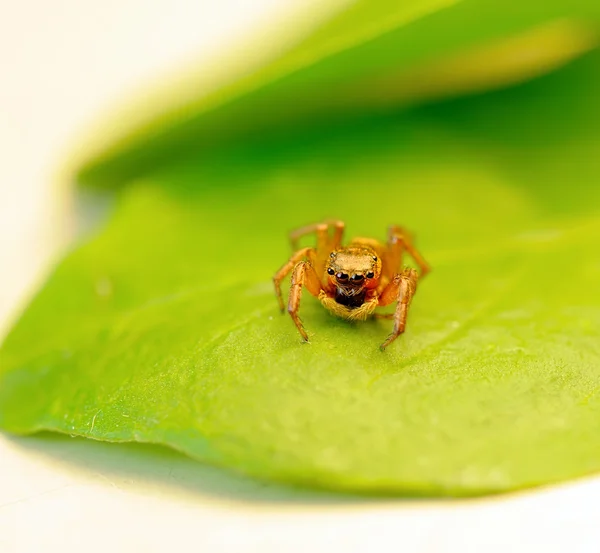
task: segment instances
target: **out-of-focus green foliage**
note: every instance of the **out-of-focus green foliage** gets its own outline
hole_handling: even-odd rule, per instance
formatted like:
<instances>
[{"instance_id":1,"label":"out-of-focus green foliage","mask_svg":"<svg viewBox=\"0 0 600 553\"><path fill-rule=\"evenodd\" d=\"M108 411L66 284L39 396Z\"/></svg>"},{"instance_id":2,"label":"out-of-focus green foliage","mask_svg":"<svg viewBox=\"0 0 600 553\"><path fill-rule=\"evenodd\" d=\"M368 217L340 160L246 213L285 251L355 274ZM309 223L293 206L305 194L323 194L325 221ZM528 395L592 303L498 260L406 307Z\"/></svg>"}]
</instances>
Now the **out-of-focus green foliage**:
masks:
<instances>
[{"instance_id":1,"label":"out-of-focus green foliage","mask_svg":"<svg viewBox=\"0 0 600 553\"><path fill-rule=\"evenodd\" d=\"M46 429L105 440L163 443L203 460L263 478L338 489L385 493L470 495L509 490L579 476L599 469L600 371L600 186L600 103L600 53L594 52L550 75L504 91L422 107L403 114L355 119L317 130L307 128L203 151L207 133L198 118L186 144L199 143L195 153L142 168L132 154L143 142L86 174L125 175L135 166L142 175L119 190L116 211L100 234L66 257L9 336L0 352L0 427L20 434ZM345 219L349 234L383 237L388 223L409 226L435 271L421 284L411 309L407 332L383 354L377 347L389 331L389 320L350 324L331 317L306 293L301 312L312 341L304 345L288 317L279 315L269 278L290 253L285 234L290 228L330 217ZM148 146L166 154L171 149L166 136Z\"/></svg>"},{"instance_id":2,"label":"out-of-focus green foliage","mask_svg":"<svg viewBox=\"0 0 600 553\"><path fill-rule=\"evenodd\" d=\"M139 115L141 102L137 101L118 113L108 126L105 122L85 151L79 174L79 181L93 184L122 182L176 157L196 156L199 151L237 143L255 142L267 135L289 135L338 121L409 104L471 88L491 87L551 68L553 63L587 48L596 40L600 21L600 4L595 0L529 0L525 2L507 2L495 0L356 0L348 10L340 9L340 13L283 54L274 53L272 61L244 75L233 71L230 81L221 79L213 85L202 72L198 77L192 73L188 81L176 79L170 92L160 96L162 111ZM522 35L523 40L506 48L484 49ZM505 66L527 67L527 60L533 63L529 71L507 70ZM468 54L483 49L485 54L474 62Z\"/></svg>"}]
</instances>

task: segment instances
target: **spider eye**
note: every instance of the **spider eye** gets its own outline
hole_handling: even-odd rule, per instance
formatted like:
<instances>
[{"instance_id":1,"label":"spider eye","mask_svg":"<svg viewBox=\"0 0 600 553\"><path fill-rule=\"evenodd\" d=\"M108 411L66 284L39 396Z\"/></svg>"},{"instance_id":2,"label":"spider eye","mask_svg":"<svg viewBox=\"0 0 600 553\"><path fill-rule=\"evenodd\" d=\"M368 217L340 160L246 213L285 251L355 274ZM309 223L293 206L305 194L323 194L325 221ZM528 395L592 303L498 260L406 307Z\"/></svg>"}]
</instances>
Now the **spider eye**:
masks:
<instances>
[{"instance_id":1,"label":"spider eye","mask_svg":"<svg viewBox=\"0 0 600 553\"><path fill-rule=\"evenodd\" d=\"M379 259L375 256L372 257L373 261L377 262L378 260Z\"/></svg>"},{"instance_id":2,"label":"spider eye","mask_svg":"<svg viewBox=\"0 0 600 553\"><path fill-rule=\"evenodd\" d=\"M374 277L374 273L373 271L369 271L368 273L367 271L366 277L368 278L372 278Z\"/></svg>"},{"instance_id":3,"label":"spider eye","mask_svg":"<svg viewBox=\"0 0 600 553\"><path fill-rule=\"evenodd\" d=\"M336 257L336 253L335 252L331 252L330 254L330 258L334 258Z\"/></svg>"},{"instance_id":4,"label":"spider eye","mask_svg":"<svg viewBox=\"0 0 600 553\"><path fill-rule=\"evenodd\" d=\"M334 275L335 273L335 272L331 267L327 269L327 273L330 275Z\"/></svg>"}]
</instances>

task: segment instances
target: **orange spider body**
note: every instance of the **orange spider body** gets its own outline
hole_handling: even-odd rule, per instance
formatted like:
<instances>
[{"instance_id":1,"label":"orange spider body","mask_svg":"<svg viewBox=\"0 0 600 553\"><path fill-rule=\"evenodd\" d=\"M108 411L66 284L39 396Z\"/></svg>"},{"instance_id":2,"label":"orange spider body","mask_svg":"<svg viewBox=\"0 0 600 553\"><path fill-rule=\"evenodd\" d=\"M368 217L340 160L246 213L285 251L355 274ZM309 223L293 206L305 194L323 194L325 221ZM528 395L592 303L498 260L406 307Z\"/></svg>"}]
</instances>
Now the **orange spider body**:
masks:
<instances>
[{"instance_id":1,"label":"orange spider body","mask_svg":"<svg viewBox=\"0 0 600 553\"><path fill-rule=\"evenodd\" d=\"M281 290L281 281L292 271L288 311L304 340L308 342L308 336L298 314L302 291L304 287L314 296L334 315L351 320L365 320L372 315L394 319L394 329L381 346L383 350L404 331L409 305L416 291L417 282L431 269L414 247L409 234L398 226L390 226L387 243L367 238L355 238L346 246L342 245L344 223L336 221L307 226L290 233L292 246L295 251L289 261L281 267L274 277L275 290L281 310L285 311ZM317 248L297 248L298 238L314 232L317 237ZM413 257L420 269L420 275L413 268L402 268L402 256L405 251ZM389 305L397 301L395 313L388 315L375 314L376 307Z\"/></svg>"}]
</instances>

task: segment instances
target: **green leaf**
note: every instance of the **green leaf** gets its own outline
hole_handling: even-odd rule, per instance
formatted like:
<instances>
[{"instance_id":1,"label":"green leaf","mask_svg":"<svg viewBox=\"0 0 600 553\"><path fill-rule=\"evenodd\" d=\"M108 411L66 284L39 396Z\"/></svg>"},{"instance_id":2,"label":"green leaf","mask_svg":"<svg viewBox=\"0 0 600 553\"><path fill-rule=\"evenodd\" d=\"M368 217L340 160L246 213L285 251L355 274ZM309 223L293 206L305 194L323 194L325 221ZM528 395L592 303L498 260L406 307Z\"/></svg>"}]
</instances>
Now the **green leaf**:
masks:
<instances>
[{"instance_id":1,"label":"green leaf","mask_svg":"<svg viewBox=\"0 0 600 553\"><path fill-rule=\"evenodd\" d=\"M120 189L116 211L104 231L66 257L6 340L0 354L0 427L19 434L46 429L104 440L163 443L202 460L262 478L336 489L383 493L471 495L505 491L580 476L600 469L600 254L600 157L600 54L595 52L552 75L506 91L424 107L396 117L382 117L207 154L169 163ZM383 238L386 225L397 222L415 231L419 247L434 268L413 300L406 333L383 353L377 348L390 330L389 320L350 324L332 317L306 293L301 312L312 342L304 345L288 316L279 315L269 278L289 255L286 233L290 228L331 217L346 219L349 234Z\"/></svg>"},{"instance_id":2,"label":"green leaf","mask_svg":"<svg viewBox=\"0 0 600 553\"><path fill-rule=\"evenodd\" d=\"M198 151L235 143L253 142L266 136L283 136L364 114L409 106L440 97L501 86L534 77L556 67L597 45L600 4L595 0L530 0L526 2L507 2L496 0L363 0L353 1L329 1L338 11L309 34L282 48L274 33L263 38L264 45L238 54L240 61L222 60L218 70L190 68L188 72L164 79L110 114L102 114L98 128L92 129L87 140L80 140L73 163L80 182L111 185L137 176L174 158L196 156Z\"/></svg>"}]
</instances>

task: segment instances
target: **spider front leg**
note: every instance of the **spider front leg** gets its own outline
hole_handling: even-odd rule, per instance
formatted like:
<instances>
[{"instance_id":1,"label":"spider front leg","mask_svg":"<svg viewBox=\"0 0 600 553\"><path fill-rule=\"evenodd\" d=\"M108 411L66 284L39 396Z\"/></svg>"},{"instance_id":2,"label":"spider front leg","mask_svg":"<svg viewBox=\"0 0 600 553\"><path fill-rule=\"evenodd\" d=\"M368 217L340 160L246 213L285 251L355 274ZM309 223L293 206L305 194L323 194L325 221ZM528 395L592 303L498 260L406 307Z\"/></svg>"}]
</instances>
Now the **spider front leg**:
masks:
<instances>
[{"instance_id":1,"label":"spider front leg","mask_svg":"<svg viewBox=\"0 0 600 553\"><path fill-rule=\"evenodd\" d=\"M408 268L401 273L394 276L394 277L382 292L379 298L379 306L385 306L397 301L396 309L393 315L394 323L394 327L392 332L380 347L382 351L398 337L405 330L408 311L408 308L416 291L418 277L416 269Z\"/></svg>"},{"instance_id":2,"label":"spider front leg","mask_svg":"<svg viewBox=\"0 0 600 553\"><path fill-rule=\"evenodd\" d=\"M307 261L300 261L294 268L292 275L290 292L288 304L288 312L294 322L304 341L308 342L308 336L300 319L298 314L303 287L305 287L313 296L318 297L322 289L320 279L311 263Z\"/></svg>"},{"instance_id":3,"label":"spider front leg","mask_svg":"<svg viewBox=\"0 0 600 553\"><path fill-rule=\"evenodd\" d=\"M273 281L275 289L275 292L282 314L285 310L285 308L281 290L281 282L303 258L307 258L313 263L316 258L316 250L313 248L303 248L295 252L288 261L277 272L273 277Z\"/></svg>"}]
</instances>

